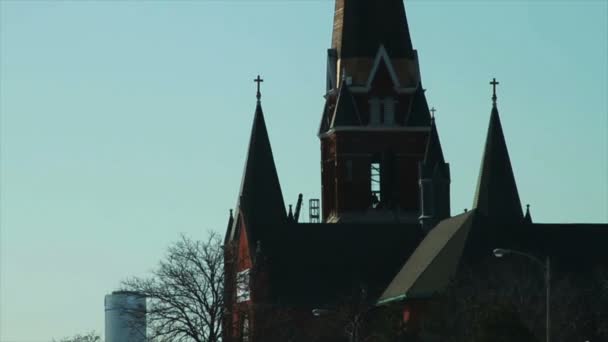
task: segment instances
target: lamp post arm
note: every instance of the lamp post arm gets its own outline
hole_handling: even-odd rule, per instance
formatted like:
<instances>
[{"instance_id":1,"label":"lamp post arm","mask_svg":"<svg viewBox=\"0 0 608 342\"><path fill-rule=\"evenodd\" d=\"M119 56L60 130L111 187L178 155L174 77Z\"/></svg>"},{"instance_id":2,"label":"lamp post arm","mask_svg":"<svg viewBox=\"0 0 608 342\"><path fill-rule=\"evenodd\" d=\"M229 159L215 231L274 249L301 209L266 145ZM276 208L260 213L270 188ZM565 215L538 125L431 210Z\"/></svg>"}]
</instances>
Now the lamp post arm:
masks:
<instances>
[{"instance_id":1,"label":"lamp post arm","mask_svg":"<svg viewBox=\"0 0 608 342\"><path fill-rule=\"evenodd\" d=\"M545 272L548 267L549 263L549 258L547 258L547 262L542 261L541 259L531 254L514 250L508 249L504 250L511 254L522 256L528 258L532 260L541 266L545 270Z\"/></svg>"}]
</instances>

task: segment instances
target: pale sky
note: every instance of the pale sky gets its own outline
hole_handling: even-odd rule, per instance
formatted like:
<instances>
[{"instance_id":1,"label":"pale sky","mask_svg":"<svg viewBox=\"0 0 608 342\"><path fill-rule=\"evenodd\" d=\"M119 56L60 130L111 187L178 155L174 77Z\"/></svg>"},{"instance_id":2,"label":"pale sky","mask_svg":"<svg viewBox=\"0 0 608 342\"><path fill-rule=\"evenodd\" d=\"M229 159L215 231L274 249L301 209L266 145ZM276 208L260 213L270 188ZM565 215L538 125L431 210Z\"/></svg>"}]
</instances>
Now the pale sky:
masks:
<instances>
[{"instance_id":1,"label":"pale sky","mask_svg":"<svg viewBox=\"0 0 608 342\"><path fill-rule=\"evenodd\" d=\"M320 197L319 141L316 134L323 105L326 52L330 45L334 1L269 1L18 1L0 0L0 341L42 341L91 330L104 333L103 297L129 276L147 274L181 233L201 239L209 229L224 233L229 209L236 203L255 105L255 77L259 72L265 79L262 91L266 121L286 202L294 204L300 191L306 199ZM531 204L535 222L608 222L608 2L604 1L408 1L406 6L413 43L420 56L422 76L429 104L438 108L436 116L444 152L452 168L452 214L471 208L491 106L491 77L499 79L499 109L522 202Z\"/></svg>"}]
</instances>

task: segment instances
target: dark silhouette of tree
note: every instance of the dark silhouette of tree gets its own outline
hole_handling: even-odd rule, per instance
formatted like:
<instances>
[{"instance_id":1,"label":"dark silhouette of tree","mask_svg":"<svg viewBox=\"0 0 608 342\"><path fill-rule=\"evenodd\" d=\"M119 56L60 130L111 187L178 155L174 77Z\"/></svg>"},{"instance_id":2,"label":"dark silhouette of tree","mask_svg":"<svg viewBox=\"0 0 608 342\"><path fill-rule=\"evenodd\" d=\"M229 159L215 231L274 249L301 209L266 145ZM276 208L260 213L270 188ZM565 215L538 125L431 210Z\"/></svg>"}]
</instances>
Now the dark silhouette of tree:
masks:
<instances>
[{"instance_id":1,"label":"dark silhouette of tree","mask_svg":"<svg viewBox=\"0 0 608 342\"><path fill-rule=\"evenodd\" d=\"M144 278L132 278L122 282L125 290L138 292L147 298L147 305L146 316L148 337L150 341L176 341L217 342L221 341L221 333L224 309L224 277L223 260L224 256L221 240L217 234L211 232L206 241L196 241L183 236L180 240L169 247L167 255L159 264L150 277ZM133 314L131 311L124 314Z\"/></svg>"}]
</instances>

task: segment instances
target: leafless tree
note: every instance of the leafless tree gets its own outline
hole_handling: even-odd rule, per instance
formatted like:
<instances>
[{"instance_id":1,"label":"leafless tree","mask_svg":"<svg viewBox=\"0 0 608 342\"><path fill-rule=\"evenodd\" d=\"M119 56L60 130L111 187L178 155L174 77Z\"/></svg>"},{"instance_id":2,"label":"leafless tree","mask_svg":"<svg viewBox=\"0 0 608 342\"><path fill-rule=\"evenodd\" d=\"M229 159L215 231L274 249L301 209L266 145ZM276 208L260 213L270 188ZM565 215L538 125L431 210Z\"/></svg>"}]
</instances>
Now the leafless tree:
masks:
<instances>
[{"instance_id":1,"label":"leafless tree","mask_svg":"<svg viewBox=\"0 0 608 342\"><path fill-rule=\"evenodd\" d=\"M147 334L150 341L199 342L221 342L221 332L224 306L223 289L224 283L223 256L223 250L219 236L210 232L208 238L204 241L196 241L183 236L180 240L169 247L167 255L159 264L150 277L144 278L132 278L122 282L125 290L138 292L147 298L146 318L147 322Z\"/></svg>"},{"instance_id":2,"label":"leafless tree","mask_svg":"<svg viewBox=\"0 0 608 342\"><path fill-rule=\"evenodd\" d=\"M53 342L101 342L102 340L100 336L95 332L88 332L90 333L74 335L73 337L66 337L59 340L57 340L53 339Z\"/></svg>"}]
</instances>

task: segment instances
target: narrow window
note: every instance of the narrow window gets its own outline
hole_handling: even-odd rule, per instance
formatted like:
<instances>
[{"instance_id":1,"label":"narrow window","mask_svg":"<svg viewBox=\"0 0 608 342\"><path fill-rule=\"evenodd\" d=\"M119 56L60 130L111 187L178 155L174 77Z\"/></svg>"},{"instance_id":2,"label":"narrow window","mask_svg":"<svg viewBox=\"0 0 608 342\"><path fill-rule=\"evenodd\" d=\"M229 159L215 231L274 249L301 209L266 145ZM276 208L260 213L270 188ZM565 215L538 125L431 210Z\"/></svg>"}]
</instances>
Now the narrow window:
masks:
<instances>
[{"instance_id":1,"label":"narrow window","mask_svg":"<svg viewBox=\"0 0 608 342\"><path fill-rule=\"evenodd\" d=\"M383 110L384 111L383 118L383 124L388 125L393 125L394 123L395 111L395 101L392 97L388 97L384 99Z\"/></svg>"},{"instance_id":2,"label":"narrow window","mask_svg":"<svg viewBox=\"0 0 608 342\"><path fill-rule=\"evenodd\" d=\"M244 302L250 300L250 291L249 287L250 279L250 269L247 269L237 273L236 286L236 298L237 302Z\"/></svg>"},{"instance_id":3,"label":"narrow window","mask_svg":"<svg viewBox=\"0 0 608 342\"><path fill-rule=\"evenodd\" d=\"M373 98L369 101L370 105L370 125L377 125L381 124L381 117L380 119L381 113L381 103L379 99L377 98Z\"/></svg>"},{"instance_id":4,"label":"narrow window","mask_svg":"<svg viewBox=\"0 0 608 342\"><path fill-rule=\"evenodd\" d=\"M371 200L373 208L377 207L381 200L381 167L380 163L374 162L370 164L370 185L371 195L372 199Z\"/></svg>"},{"instance_id":5,"label":"narrow window","mask_svg":"<svg viewBox=\"0 0 608 342\"><path fill-rule=\"evenodd\" d=\"M249 317L246 315L244 315L242 319L241 326L241 342L249 342L250 331L249 324Z\"/></svg>"}]
</instances>

